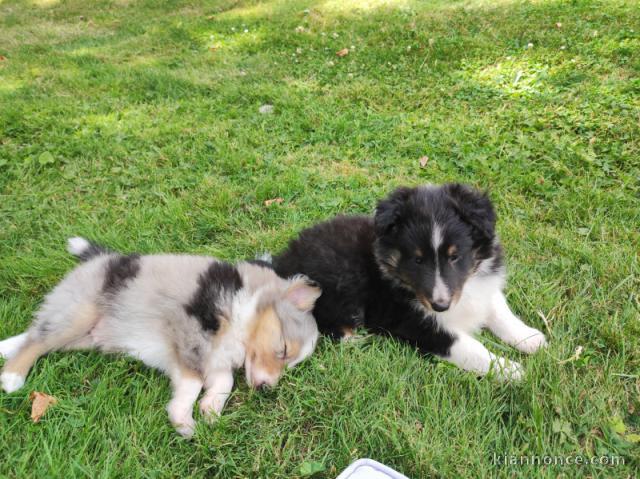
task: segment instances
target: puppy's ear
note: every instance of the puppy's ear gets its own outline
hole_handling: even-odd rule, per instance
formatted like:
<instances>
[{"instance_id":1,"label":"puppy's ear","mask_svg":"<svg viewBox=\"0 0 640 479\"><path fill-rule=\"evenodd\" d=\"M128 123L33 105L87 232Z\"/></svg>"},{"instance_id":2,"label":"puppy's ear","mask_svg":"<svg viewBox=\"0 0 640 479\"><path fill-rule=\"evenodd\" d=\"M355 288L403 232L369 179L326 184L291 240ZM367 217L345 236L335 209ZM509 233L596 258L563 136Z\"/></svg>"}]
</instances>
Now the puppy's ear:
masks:
<instances>
[{"instance_id":1,"label":"puppy's ear","mask_svg":"<svg viewBox=\"0 0 640 479\"><path fill-rule=\"evenodd\" d=\"M390 194L386 199L379 201L376 210L374 219L376 234L380 236L386 235L399 226L406 204L413 190L407 187L400 187Z\"/></svg>"},{"instance_id":2,"label":"puppy's ear","mask_svg":"<svg viewBox=\"0 0 640 479\"><path fill-rule=\"evenodd\" d=\"M299 310L303 312L308 312L312 310L316 301L320 296L322 292L318 284L312 281L304 275L298 275L289 280L289 285L284 295L285 299L294 305Z\"/></svg>"},{"instance_id":3,"label":"puppy's ear","mask_svg":"<svg viewBox=\"0 0 640 479\"><path fill-rule=\"evenodd\" d=\"M487 194L464 184L453 183L448 184L443 187L452 202L455 209L463 221L472 226L472 234L474 242L479 247L486 243L490 245L494 238L495 232L496 215L492 204Z\"/></svg>"}]
</instances>

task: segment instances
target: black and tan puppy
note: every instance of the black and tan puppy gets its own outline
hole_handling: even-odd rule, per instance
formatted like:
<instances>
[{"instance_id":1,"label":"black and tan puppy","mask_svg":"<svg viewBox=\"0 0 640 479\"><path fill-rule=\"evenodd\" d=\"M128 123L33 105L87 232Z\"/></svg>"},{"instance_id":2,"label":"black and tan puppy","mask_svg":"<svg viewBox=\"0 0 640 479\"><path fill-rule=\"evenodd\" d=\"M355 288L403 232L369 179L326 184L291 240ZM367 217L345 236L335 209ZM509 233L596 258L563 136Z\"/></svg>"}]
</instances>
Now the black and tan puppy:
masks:
<instances>
[{"instance_id":1,"label":"black and tan puppy","mask_svg":"<svg viewBox=\"0 0 640 479\"><path fill-rule=\"evenodd\" d=\"M496 215L489 199L485 194L462 184L448 184L440 187L430 185L413 188L399 188L378 204L375 216L340 216L302 231L273 262L276 272L285 277L303 273L320 284L323 292L313 311L321 332L339 338L349 334L357 326L364 326L375 332L393 335L415 345L423 352L435 354L469 371L485 374L494 368L499 377L518 379L522 373L520 364L494 356L472 334L485 326L504 341L524 352L531 353L547 343L541 332L526 325L512 313L502 292L505 282L505 269L501 247L495 232Z\"/></svg>"}]
</instances>

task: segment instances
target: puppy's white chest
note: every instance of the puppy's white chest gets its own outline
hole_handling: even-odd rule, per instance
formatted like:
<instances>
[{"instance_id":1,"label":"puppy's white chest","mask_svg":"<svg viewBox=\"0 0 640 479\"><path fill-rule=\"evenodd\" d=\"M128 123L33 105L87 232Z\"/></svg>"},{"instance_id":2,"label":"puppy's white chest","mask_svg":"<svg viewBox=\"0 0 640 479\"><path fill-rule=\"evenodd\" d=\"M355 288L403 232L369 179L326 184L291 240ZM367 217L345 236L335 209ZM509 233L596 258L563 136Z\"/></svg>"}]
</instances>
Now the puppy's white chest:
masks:
<instances>
[{"instance_id":1,"label":"puppy's white chest","mask_svg":"<svg viewBox=\"0 0 640 479\"><path fill-rule=\"evenodd\" d=\"M491 314L493 314L492 299L494 295L500 292L501 288L501 280L497 277L484 277L471 278L465 285L462 291L459 301L450 309L442 313L437 313L437 323L444 329L450 331L461 331L469 333L475 332L482 328L487 322Z\"/></svg>"}]
</instances>

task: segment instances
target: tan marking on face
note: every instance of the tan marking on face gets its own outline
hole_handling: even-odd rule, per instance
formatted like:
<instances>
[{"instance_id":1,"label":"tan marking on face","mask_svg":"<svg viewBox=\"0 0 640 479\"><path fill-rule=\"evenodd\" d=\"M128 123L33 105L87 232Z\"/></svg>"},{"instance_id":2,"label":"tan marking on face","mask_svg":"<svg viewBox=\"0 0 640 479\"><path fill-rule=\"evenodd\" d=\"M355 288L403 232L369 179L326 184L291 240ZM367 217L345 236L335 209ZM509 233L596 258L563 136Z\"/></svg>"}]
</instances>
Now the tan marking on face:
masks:
<instances>
[{"instance_id":1,"label":"tan marking on face","mask_svg":"<svg viewBox=\"0 0 640 479\"><path fill-rule=\"evenodd\" d=\"M285 361L278 357L278 353L284 348L284 341L282 335L282 328L278 317L272 305L270 305L257 313L253 326L250 331L247 342L247 357L251 365L252 374L256 375L259 373L277 381L285 365Z\"/></svg>"},{"instance_id":2,"label":"tan marking on face","mask_svg":"<svg viewBox=\"0 0 640 479\"><path fill-rule=\"evenodd\" d=\"M415 250L414 253L415 256L421 258L423 257L423 253L421 249L419 249L419 248Z\"/></svg>"},{"instance_id":3,"label":"tan marking on face","mask_svg":"<svg viewBox=\"0 0 640 479\"><path fill-rule=\"evenodd\" d=\"M427 298L421 295L418 295L416 296L418 300L428 311L432 311L433 310L431 304Z\"/></svg>"},{"instance_id":4,"label":"tan marking on face","mask_svg":"<svg viewBox=\"0 0 640 479\"><path fill-rule=\"evenodd\" d=\"M452 292L451 299L451 306L457 304L460 299L462 291L462 288L455 290Z\"/></svg>"},{"instance_id":5,"label":"tan marking on face","mask_svg":"<svg viewBox=\"0 0 640 479\"><path fill-rule=\"evenodd\" d=\"M458 251L456 246L455 245L451 245L447 250L447 254L448 256L452 256L456 254L457 252Z\"/></svg>"},{"instance_id":6,"label":"tan marking on face","mask_svg":"<svg viewBox=\"0 0 640 479\"><path fill-rule=\"evenodd\" d=\"M286 349L287 355L285 361L287 364L293 360L297 359L301 351L302 347L302 342L295 340L291 339L286 341L287 351Z\"/></svg>"},{"instance_id":7,"label":"tan marking on face","mask_svg":"<svg viewBox=\"0 0 640 479\"><path fill-rule=\"evenodd\" d=\"M341 330L343 334L343 339L348 339L354 336L354 332L353 328L347 327L343 327Z\"/></svg>"}]
</instances>

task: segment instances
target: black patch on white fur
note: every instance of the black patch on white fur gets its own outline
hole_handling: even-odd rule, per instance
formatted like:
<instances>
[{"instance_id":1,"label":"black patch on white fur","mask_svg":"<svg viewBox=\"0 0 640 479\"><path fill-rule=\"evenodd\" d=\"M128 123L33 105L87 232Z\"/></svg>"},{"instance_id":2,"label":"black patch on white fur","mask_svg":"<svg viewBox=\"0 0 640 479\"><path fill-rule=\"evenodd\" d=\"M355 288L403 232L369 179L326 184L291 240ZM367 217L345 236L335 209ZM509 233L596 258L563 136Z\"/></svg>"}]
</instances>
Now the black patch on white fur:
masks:
<instances>
[{"instance_id":1,"label":"black patch on white fur","mask_svg":"<svg viewBox=\"0 0 640 479\"><path fill-rule=\"evenodd\" d=\"M238 271L233 265L223 262L214 262L198 277L198 287L190 302L184 306L186 313L197 318L204 330L213 332L217 331L220 325L220 317L222 314L220 307L220 300L223 293L234 293L243 286L242 280Z\"/></svg>"},{"instance_id":2,"label":"black patch on white fur","mask_svg":"<svg viewBox=\"0 0 640 479\"><path fill-rule=\"evenodd\" d=\"M274 267L272 263L264 260L258 259L254 259L252 260L248 260L246 261L247 263L259 266L270 269L270 270L274 270Z\"/></svg>"},{"instance_id":3,"label":"black patch on white fur","mask_svg":"<svg viewBox=\"0 0 640 479\"><path fill-rule=\"evenodd\" d=\"M140 254L131 254L129 255L117 255L109 259L106 268L105 277L103 285L103 291L104 293L113 295L125 287L128 282L138 275L140 268Z\"/></svg>"},{"instance_id":4,"label":"black patch on white fur","mask_svg":"<svg viewBox=\"0 0 640 479\"><path fill-rule=\"evenodd\" d=\"M107 248L93 242L88 241L88 246L82 250L83 251L78 254L71 253L81 261L85 262L90 260L97 256L102 255L109 254L113 252Z\"/></svg>"}]
</instances>

